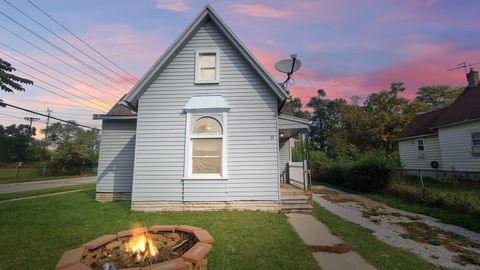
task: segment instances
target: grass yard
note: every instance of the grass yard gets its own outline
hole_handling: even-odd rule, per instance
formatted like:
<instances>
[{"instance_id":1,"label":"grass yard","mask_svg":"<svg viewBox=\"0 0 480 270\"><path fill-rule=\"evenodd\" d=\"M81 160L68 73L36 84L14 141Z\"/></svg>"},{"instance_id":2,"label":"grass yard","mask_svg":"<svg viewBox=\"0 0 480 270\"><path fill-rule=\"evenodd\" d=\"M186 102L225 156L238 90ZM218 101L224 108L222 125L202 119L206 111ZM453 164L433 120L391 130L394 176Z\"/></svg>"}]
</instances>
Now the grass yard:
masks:
<instances>
[{"instance_id":1,"label":"grass yard","mask_svg":"<svg viewBox=\"0 0 480 270\"><path fill-rule=\"evenodd\" d=\"M0 269L53 269L60 256L65 250L74 248L101 235L114 233L129 228L134 221L147 226L155 224L185 224L206 228L216 240L209 256L209 269L319 269L311 253L287 222L286 215L260 212L180 212L142 213L129 211L129 202L99 203L94 201L94 189L79 192L29 200L0 204Z\"/></svg>"},{"instance_id":2,"label":"grass yard","mask_svg":"<svg viewBox=\"0 0 480 270\"><path fill-rule=\"evenodd\" d=\"M47 194L67 191L83 189L91 189L95 188L96 183L88 183L86 184L82 184L62 187L45 189L36 190L20 192L10 193L4 194L0 194L0 201L18 198L34 196L43 195Z\"/></svg>"},{"instance_id":3,"label":"grass yard","mask_svg":"<svg viewBox=\"0 0 480 270\"><path fill-rule=\"evenodd\" d=\"M42 177L42 170L39 168L24 167L19 170L18 178L15 178L16 170L15 168L0 168L0 184L13 183L32 181L52 180L57 179L72 178L92 176L95 176L95 174L70 175L55 176Z\"/></svg>"},{"instance_id":4,"label":"grass yard","mask_svg":"<svg viewBox=\"0 0 480 270\"><path fill-rule=\"evenodd\" d=\"M436 267L415 254L389 245L376 238L369 230L364 228L357 224L345 220L314 203L314 215L329 228L333 233L341 238L351 246L353 250L357 252L378 269L393 270L416 270L437 269Z\"/></svg>"}]
</instances>

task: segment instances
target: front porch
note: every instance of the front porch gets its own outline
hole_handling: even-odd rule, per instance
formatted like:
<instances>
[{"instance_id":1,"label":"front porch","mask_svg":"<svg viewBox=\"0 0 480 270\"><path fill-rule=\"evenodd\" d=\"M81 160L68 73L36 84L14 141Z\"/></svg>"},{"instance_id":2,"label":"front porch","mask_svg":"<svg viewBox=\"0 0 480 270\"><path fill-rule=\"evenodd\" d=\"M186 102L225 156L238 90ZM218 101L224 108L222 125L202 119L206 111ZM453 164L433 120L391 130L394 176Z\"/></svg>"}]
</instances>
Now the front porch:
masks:
<instances>
[{"instance_id":1,"label":"front porch","mask_svg":"<svg viewBox=\"0 0 480 270\"><path fill-rule=\"evenodd\" d=\"M298 213L311 213L312 209L313 209L312 204L312 192L309 190L304 190L297 187L293 185L286 183L281 183L281 196L280 200L281 204L281 211L289 213L293 212Z\"/></svg>"}]
</instances>

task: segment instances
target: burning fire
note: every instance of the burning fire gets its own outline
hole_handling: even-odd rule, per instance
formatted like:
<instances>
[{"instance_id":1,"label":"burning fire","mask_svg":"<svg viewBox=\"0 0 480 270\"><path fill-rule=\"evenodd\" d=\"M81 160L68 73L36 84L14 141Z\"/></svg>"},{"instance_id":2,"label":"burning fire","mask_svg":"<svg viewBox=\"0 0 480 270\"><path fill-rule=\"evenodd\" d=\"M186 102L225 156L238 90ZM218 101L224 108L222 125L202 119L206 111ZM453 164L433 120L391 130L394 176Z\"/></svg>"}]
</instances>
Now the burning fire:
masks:
<instances>
[{"instance_id":1,"label":"burning fire","mask_svg":"<svg viewBox=\"0 0 480 270\"><path fill-rule=\"evenodd\" d=\"M133 235L129 240L129 241L125 243L125 252L131 255L136 257L137 261L142 261L146 258L158 255L158 249L155 245L153 241L147 233L142 232L138 232Z\"/></svg>"}]
</instances>

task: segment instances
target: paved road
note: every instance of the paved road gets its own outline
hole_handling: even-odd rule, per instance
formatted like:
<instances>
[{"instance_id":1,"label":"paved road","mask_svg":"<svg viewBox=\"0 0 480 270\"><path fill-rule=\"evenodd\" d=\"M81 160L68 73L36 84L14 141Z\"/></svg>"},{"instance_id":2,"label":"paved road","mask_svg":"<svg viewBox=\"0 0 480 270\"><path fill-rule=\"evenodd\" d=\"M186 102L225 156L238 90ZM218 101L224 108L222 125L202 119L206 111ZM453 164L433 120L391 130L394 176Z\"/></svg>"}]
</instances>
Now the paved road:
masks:
<instances>
[{"instance_id":1,"label":"paved road","mask_svg":"<svg viewBox=\"0 0 480 270\"><path fill-rule=\"evenodd\" d=\"M0 194L12 193L17 192L36 190L60 187L69 186L87 183L92 183L96 182L96 177L84 177L78 178L62 179L41 181L37 181L17 183L5 184L0 184Z\"/></svg>"}]
</instances>

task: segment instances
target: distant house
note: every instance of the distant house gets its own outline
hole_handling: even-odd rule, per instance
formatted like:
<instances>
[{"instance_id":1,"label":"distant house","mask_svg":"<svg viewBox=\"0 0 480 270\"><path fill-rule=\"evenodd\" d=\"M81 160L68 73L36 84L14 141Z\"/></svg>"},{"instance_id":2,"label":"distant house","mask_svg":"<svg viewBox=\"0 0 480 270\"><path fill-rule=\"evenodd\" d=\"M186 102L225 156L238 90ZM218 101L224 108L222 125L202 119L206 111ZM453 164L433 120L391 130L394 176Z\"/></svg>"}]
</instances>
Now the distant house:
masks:
<instances>
[{"instance_id":1,"label":"distant house","mask_svg":"<svg viewBox=\"0 0 480 270\"><path fill-rule=\"evenodd\" d=\"M207 5L200 13L133 88L107 114L93 116L102 120L102 133L96 191L98 201L119 200L131 200L131 209L140 211L245 209L273 211L280 211L280 178L287 163L291 159L289 138L308 127L306 120L282 113L282 109L288 104L288 94L267 72L211 8Z\"/></svg>"},{"instance_id":2,"label":"distant house","mask_svg":"<svg viewBox=\"0 0 480 270\"><path fill-rule=\"evenodd\" d=\"M424 176L443 177L455 177L480 180L480 89L478 72L471 69L467 75L468 85L456 100L449 107L416 116L398 136L400 155L406 174L418 175L421 171Z\"/></svg>"}]
</instances>

